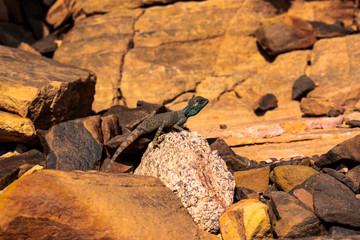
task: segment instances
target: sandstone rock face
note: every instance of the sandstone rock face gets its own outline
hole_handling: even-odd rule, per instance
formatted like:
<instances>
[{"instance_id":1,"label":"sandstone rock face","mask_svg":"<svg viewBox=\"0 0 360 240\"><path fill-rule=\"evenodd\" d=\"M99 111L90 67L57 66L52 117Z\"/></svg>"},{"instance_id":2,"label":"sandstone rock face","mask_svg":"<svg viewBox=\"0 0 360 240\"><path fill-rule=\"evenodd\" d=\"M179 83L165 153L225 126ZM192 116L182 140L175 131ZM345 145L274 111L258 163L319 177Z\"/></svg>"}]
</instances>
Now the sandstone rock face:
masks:
<instances>
[{"instance_id":1,"label":"sandstone rock face","mask_svg":"<svg viewBox=\"0 0 360 240\"><path fill-rule=\"evenodd\" d=\"M331 109L339 107L344 107L348 109L352 109L360 98L360 84L358 80L360 73L359 69L355 66L359 61L359 55L360 49L357 44L360 37L358 34L348 36L339 38L323 39L316 42L314 46L311 62L312 63L309 77L315 81L319 86L309 93L307 97L302 100L301 105L302 112L311 116L316 116L326 114Z\"/></svg>"},{"instance_id":2,"label":"sandstone rock face","mask_svg":"<svg viewBox=\"0 0 360 240\"><path fill-rule=\"evenodd\" d=\"M251 199L246 199L238 202L232 205L221 217L219 221L220 225L221 235L223 240L239 239L239 240L262 239L267 239L272 238L271 230L271 226L270 219L268 215L268 207L264 204L257 200Z\"/></svg>"},{"instance_id":3,"label":"sandstone rock face","mask_svg":"<svg viewBox=\"0 0 360 240\"><path fill-rule=\"evenodd\" d=\"M311 24L300 18L286 15L284 15L263 21L260 26L256 33L256 36L259 43L268 54L272 55L280 53L297 49L304 49L309 47L313 45L316 41L316 37L313 29Z\"/></svg>"},{"instance_id":4,"label":"sandstone rock face","mask_svg":"<svg viewBox=\"0 0 360 240\"><path fill-rule=\"evenodd\" d=\"M49 128L52 124L74 118L85 116L90 112L93 99L95 83L95 76L90 72L57 62L44 57L39 56L19 50L6 47L0 45L0 70L2 74L0 78L0 108L8 112L11 112L30 119L36 128L43 129Z\"/></svg>"},{"instance_id":5,"label":"sandstone rock face","mask_svg":"<svg viewBox=\"0 0 360 240\"><path fill-rule=\"evenodd\" d=\"M28 118L24 118L18 115L2 111L0 111L0 142L26 142L32 139L36 136L36 131L32 121Z\"/></svg>"},{"instance_id":6,"label":"sandstone rock face","mask_svg":"<svg viewBox=\"0 0 360 240\"><path fill-rule=\"evenodd\" d=\"M47 157L47 168L51 169L66 170L89 170L93 169L96 162L101 160L102 150L102 146L92 134L86 128L82 122L74 121L69 121L57 125L51 128L43 137L42 141Z\"/></svg>"},{"instance_id":7,"label":"sandstone rock face","mask_svg":"<svg viewBox=\"0 0 360 240\"><path fill-rule=\"evenodd\" d=\"M140 239L145 236L149 239L199 239L199 229L181 204L178 198L156 178L123 174L107 174L96 172L67 172L51 170L42 170L30 175L24 176L7 188L0 196L0 237L6 237L14 239L18 239L25 235L29 239L55 238L60 239Z\"/></svg>"},{"instance_id":8,"label":"sandstone rock face","mask_svg":"<svg viewBox=\"0 0 360 240\"><path fill-rule=\"evenodd\" d=\"M269 179L270 167L265 167L261 168L257 168L248 170L238 171L234 173L234 177L236 182L236 186L239 187L243 187L248 188L257 192L264 192L269 186Z\"/></svg>"},{"instance_id":9,"label":"sandstone rock face","mask_svg":"<svg viewBox=\"0 0 360 240\"><path fill-rule=\"evenodd\" d=\"M219 230L218 220L223 212L232 204L235 186L235 182L232 175L227 169L225 162L218 156L212 152L206 140L196 133L183 132L179 133L168 133L159 148L153 148L151 143L143 157L140 166L135 170L135 174L152 176L160 178L176 195L180 197L183 204L195 221L203 229L211 232L215 232Z\"/></svg>"},{"instance_id":10,"label":"sandstone rock face","mask_svg":"<svg viewBox=\"0 0 360 240\"><path fill-rule=\"evenodd\" d=\"M271 193L271 198L269 204L270 211L270 215L272 218L272 224L277 236L280 238L293 238L311 236L316 235L320 235L325 232L325 228L322 225L320 221L314 213L310 209L297 199L286 192L275 191Z\"/></svg>"},{"instance_id":11,"label":"sandstone rock face","mask_svg":"<svg viewBox=\"0 0 360 240\"><path fill-rule=\"evenodd\" d=\"M281 189L287 192L294 188L296 186L300 184L313 175L318 173L317 171L312 168L306 166L294 165L289 165L287 166L279 166L274 168L271 180Z\"/></svg>"},{"instance_id":12,"label":"sandstone rock face","mask_svg":"<svg viewBox=\"0 0 360 240\"><path fill-rule=\"evenodd\" d=\"M114 104L114 100L119 94L116 87L121 77L121 68L124 56L130 46L133 33L133 27L135 19L141 15L142 10L121 10L102 15L97 15L87 18L81 19L75 22L75 25L65 37L60 48L54 53L54 59L59 61L79 67L89 69L97 74L96 93L93 108L96 111L104 110ZM107 27L104 27L105 23Z\"/></svg>"}]
</instances>

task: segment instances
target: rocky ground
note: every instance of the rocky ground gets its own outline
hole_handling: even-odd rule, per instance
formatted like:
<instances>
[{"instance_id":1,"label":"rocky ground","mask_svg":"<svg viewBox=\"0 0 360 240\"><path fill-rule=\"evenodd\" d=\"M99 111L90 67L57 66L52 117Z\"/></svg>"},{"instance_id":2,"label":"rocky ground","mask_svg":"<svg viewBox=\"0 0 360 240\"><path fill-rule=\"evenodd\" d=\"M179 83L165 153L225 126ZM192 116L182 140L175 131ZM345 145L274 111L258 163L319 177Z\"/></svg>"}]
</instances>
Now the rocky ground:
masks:
<instances>
[{"instance_id":1,"label":"rocky ground","mask_svg":"<svg viewBox=\"0 0 360 240\"><path fill-rule=\"evenodd\" d=\"M70 0L0 0L0 191L0 239L142 239L360 239L360 69L359 1L247 0L209 0L205 1L137 0ZM129 132L153 111L160 113L184 108L196 94L207 98L211 101L198 115L191 117L185 125L191 132L169 133L158 147L149 144L155 134L143 135L123 152L107 174L100 170L104 161L108 161Z\"/></svg>"}]
</instances>

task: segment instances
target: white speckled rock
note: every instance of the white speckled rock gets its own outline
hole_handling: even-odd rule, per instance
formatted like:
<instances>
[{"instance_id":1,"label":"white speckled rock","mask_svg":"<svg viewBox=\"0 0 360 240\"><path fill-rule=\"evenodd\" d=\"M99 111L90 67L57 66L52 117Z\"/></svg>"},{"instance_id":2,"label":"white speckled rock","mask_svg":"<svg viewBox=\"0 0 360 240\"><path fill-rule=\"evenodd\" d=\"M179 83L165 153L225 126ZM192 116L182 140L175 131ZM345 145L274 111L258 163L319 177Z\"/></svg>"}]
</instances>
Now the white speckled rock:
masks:
<instances>
[{"instance_id":1,"label":"white speckled rock","mask_svg":"<svg viewBox=\"0 0 360 240\"><path fill-rule=\"evenodd\" d=\"M170 188L175 194L181 198L182 203L199 226L205 230L211 232L217 232L219 229L218 219L233 202L235 183L233 175L229 172L225 163L216 153L211 150L205 138L197 133L183 131L179 133L168 133L159 147L154 147L150 144L142 159L141 163L134 174L152 176L160 178L166 186Z\"/></svg>"}]
</instances>

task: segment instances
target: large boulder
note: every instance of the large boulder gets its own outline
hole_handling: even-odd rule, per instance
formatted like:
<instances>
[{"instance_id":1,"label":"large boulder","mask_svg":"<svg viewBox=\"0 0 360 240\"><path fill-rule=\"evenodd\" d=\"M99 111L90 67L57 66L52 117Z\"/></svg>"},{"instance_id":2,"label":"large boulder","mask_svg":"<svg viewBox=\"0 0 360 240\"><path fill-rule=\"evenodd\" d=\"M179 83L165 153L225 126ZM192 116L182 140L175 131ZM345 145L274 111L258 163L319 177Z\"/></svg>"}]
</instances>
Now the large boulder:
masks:
<instances>
[{"instance_id":1,"label":"large boulder","mask_svg":"<svg viewBox=\"0 0 360 240\"><path fill-rule=\"evenodd\" d=\"M14 113L20 116L31 120L36 129L47 129L57 123L67 120L85 116L90 113L95 91L96 78L91 72L68 65L40 56L29 53L24 51L2 46L0 46L0 69L1 73L0 80L0 108L8 112Z\"/></svg>"},{"instance_id":2,"label":"large boulder","mask_svg":"<svg viewBox=\"0 0 360 240\"><path fill-rule=\"evenodd\" d=\"M11 239L19 239L25 237L29 239L128 239L199 239L199 229L193 221L177 197L156 178L124 174L108 174L97 172L66 172L54 170L44 170L24 176L17 180L0 195L0 238Z\"/></svg>"},{"instance_id":3,"label":"large boulder","mask_svg":"<svg viewBox=\"0 0 360 240\"><path fill-rule=\"evenodd\" d=\"M235 183L233 176L227 169L226 163L216 154L212 151L205 139L198 134L183 131L179 133L170 133L166 135L164 140L158 148L150 144L142 159L141 163L134 174L158 177L177 195L196 223L205 230L216 233L219 229L218 221L221 215L233 202Z\"/></svg>"}]
</instances>

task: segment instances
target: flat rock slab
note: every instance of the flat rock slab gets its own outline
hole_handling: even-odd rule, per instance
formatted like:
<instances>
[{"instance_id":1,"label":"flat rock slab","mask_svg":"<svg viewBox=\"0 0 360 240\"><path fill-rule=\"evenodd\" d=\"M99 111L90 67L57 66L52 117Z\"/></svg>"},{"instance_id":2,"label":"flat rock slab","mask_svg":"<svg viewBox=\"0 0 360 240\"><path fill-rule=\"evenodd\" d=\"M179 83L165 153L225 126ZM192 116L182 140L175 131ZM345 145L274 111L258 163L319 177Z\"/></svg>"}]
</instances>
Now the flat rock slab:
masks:
<instances>
[{"instance_id":1,"label":"flat rock slab","mask_svg":"<svg viewBox=\"0 0 360 240\"><path fill-rule=\"evenodd\" d=\"M84 116L86 116L91 110L95 89L96 78L91 72L71 66L40 56L35 55L24 51L2 46L0 46L0 108L6 111L31 119L36 129L46 129L55 123Z\"/></svg>"},{"instance_id":2,"label":"flat rock slab","mask_svg":"<svg viewBox=\"0 0 360 240\"><path fill-rule=\"evenodd\" d=\"M233 202L235 183L233 176L227 169L226 163L214 152L210 148L206 140L200 134L183 131L179 133L168 133L159 148L154 148L151 143L144 154L139 167L135 170L135 174L158 177L178 196L197 224L203 229L210 232L216 232L220 229L218 221L220 217Z\"/></svg>"},{"instance_id":3,"label":"flat rock slab","mask_svg":"<svg viewBox=\"0 0 360 240\"><path fill-rule=\"evenodd\" d=\"M75 120L73 121L68 121L57 125L48 130L42 138L42 143L46 154L47 164L47 168L61 170L90 170L94 168L94 164L101 159L102 153L102 146L98 141L85 126L83 122Z\"/></svg>"},{"instance_id":4,"label":"flat rock slab","mask_svg":"<svg viewBox=\"0 0 360 240\"><path fill-rule=\"evenodd\" d=\"M0 111L0 142L27 142L33 139L36 135L36 131L32 121L28 118L24 118L16 114L11 113L2 111Z\"/></svg>"},{"instance_id":5,"label":"flat rock slab","mask_svg":"<svg viewBox=\"0 0 360 240\"><path fill-rule=\"evenodd\" d=\"M0 238L18 239L24 236L28 239L142 239L146 236L146 239L199 239L199 229L188 214L178 198L156 178L123 174L108 174L97 172L66 172L54 170L42 170L35 173L22 177L7 188L0 196Z\"/></svg>"}]
</instances>

